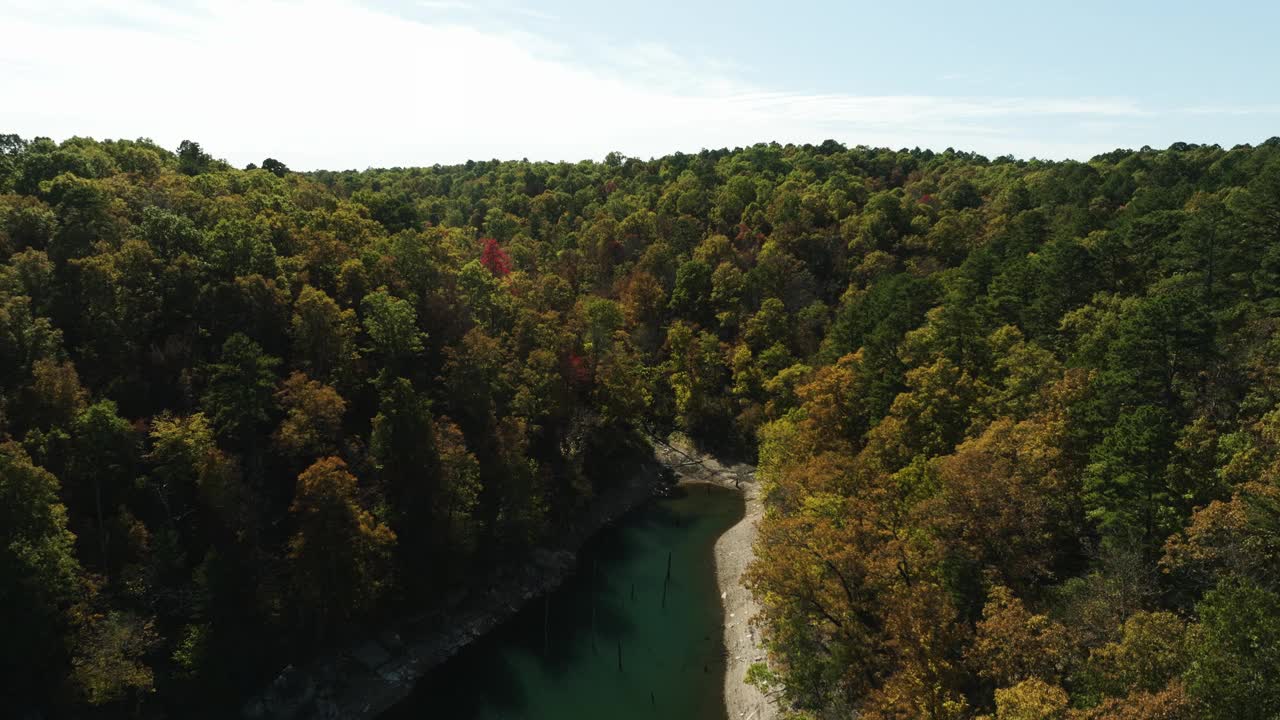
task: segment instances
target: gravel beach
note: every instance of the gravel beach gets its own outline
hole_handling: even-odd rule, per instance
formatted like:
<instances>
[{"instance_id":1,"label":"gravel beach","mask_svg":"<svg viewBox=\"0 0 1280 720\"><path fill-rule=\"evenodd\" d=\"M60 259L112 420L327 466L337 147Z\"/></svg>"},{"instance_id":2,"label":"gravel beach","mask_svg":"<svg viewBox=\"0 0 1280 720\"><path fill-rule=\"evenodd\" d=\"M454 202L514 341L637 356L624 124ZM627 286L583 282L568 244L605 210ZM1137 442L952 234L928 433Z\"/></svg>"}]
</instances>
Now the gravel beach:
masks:
<instances>
[{"instance_id":1,"label":"gravel beach","mask_svg":"<svg viewBox=\"0 0 1280 720\"><path fill-rule=\"evenodd\" d=\"M657 455L675 468L682 481L695 482L711 482L740 490L746 503L744 517L718 539L714 548L716 574L724 610L724 639L727 656L724 693L729 720L772 720L780 715L777 706L757 688L743 681L750 664L764 660L765 651L760 642L759 633L749 623L759 609L751 594L742 584L742 576L753 557L753 547L757 532L757 523L764 511L753 467L748 465L724 466L709 456L703 455L682 443L674 442L667 446L657 445Z\"/></svg>"}]
</instances>

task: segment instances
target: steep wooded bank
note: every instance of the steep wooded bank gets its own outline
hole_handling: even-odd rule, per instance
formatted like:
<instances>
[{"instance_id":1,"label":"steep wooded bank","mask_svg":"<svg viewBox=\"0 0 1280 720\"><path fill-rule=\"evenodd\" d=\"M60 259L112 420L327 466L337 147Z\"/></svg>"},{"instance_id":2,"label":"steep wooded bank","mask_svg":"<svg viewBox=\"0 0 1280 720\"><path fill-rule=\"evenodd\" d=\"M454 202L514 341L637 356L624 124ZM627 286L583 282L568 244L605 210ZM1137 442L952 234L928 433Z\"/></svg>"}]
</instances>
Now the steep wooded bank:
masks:
<instances>
[{"instance_id":1,"label":"steep wooded bank","mask_svg":"<svg viewBox=\"0 0 1280 720\"><path fill-rule=\"evenodd\" d=\"M529 602L554 592L564 581L582 570L578 553L594 536L668 487L662 459L650 452L639 451L624 470L625 479L593 496L569 524L553 530L543 546L488 568L452 593L445 604L424 612L409 608L405 616L387 619L346 645L329 649L301 667L289 666L245 702L240 715L247 720L282 720L290 718L364 720L381 717L415 693L420 680L469 646L516 616Z\"/></svg>"},{"instance_id":2,"label":"steep wooded bank","mask_svg":"<svg viewBox=\"0 0 1280 720\"><path fill-rule=\"evenodd\" d=\"M638 429L679 429L720 451L758 457L767 510L750 582L760 601L773 664L752 670L800 714L876 717L1270 717L1280 710L1280 583L1276 319L1280 311L1280 140L1229 149L1188 145L1108 153L1085 163L991 160L965 153L768 145L642 160L612 154L600 163L475 162L463 166L297 174L271 158L261 168L231 169L189 142L173 153L148 142L5 138L0 147L0 618L11 631L0 648L0 694L52 714L216 715L279 670L407 608L442 603L459 586L569 524L624 466Z\"/></svg>"}]
</instances>

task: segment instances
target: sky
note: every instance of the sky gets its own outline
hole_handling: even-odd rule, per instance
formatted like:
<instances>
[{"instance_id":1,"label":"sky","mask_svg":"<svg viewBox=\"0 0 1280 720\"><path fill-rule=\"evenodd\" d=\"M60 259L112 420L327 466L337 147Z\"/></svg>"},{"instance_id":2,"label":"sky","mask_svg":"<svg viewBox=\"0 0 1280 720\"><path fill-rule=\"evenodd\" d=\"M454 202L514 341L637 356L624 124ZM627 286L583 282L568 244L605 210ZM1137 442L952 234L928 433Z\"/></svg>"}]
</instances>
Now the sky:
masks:
<instances>
[{"instance_id":1,"label":"sky","mask_svg":"<svg viewBox=\"0 0 1280 720\"><path fill-rule=\"evenodd\" d=\"M1117 148L1165 147L1174 142L1256 144L1280 133L1280 44L1273 41L1280 5L1268 0L1207 2L1120 0L1106 2L790 0L770 3L681 0L217 0L0 0L0 131L31 137L149 138L170 149L186 138L238 166L273 156L298 170L448 164L472 159L599 160L612 151L643 158L771 141L967 150L995 156L1085 159Z\"/></svg>"}]
</instances>

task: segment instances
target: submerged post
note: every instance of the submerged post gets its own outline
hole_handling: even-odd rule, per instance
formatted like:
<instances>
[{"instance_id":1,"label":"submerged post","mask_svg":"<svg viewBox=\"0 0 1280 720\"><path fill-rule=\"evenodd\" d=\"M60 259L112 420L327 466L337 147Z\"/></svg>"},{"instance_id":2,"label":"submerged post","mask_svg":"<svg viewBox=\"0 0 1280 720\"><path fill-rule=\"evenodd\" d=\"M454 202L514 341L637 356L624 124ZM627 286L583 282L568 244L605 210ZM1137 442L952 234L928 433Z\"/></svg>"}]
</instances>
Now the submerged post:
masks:
<instances>
[{"instance_id":1,"label":"submerged post","mask_svg":"<svg viewBox=\"0 0 1280 720\"><path fill-rule=\"evenodd\" d=\"M671 573L671 564L672 554L669 550L667 561L667 568L664 580L661 606L664 610Z\"/></svg>"},{"instance_id":2,"label":"submerged post","mask_svg":"<svg viewBox=\"0 0 1280 720\"><path fill-rule=\"evenodd\" d=\"M598 655L596 614L598 579L598 564L596 560L593 560L593 565L591 589L591 635L593 652Z\"/></svg>"},{"instance_id":3,"label":"submerged post","mask_svg":"<svg viewBox=\"0 0 1280 720\"><path fill-rule=\"evenodd\" d=\"M617 654L618 670L620 673L623 669L622 660L622 651L620 638L617 643Z\"/></svg>"}]
</instances>

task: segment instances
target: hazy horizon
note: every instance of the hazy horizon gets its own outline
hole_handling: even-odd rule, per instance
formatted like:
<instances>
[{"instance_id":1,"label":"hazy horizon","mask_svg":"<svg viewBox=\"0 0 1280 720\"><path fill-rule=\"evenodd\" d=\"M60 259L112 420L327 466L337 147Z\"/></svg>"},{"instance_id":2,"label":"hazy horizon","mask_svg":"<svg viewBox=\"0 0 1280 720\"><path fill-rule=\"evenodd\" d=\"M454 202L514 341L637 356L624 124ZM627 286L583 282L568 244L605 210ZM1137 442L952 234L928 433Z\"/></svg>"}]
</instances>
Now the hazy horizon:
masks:
<instances>
[{"instance_id":1,"label":"hazy horizon","mask_svg":"<svg viewBox=\"0 0 1280 720\"><path fill-rule=\"evenodd\" d=\"M785 12L749 3L727 11L705 4L671 3L600 7L575 0L528 4L499 0L183 2L170 6L146 0L67 2L4 0L0 9L9 37L0 52L0 91L9 101L0 113L0 129L30 137L150 138L168 148L190 138L237 166L272 156L299 170L434 165L493 158L568 161L603 158L610 151L643 158L765 142L816 144L830 138L849 146L966 150L992 157L1083 159L1118 148L1165 147L1174 142L1223 145L1255 144L1279 133L1280 101L1248 68L1280 64L1280 53L1264 37L1280 10L1257 3L1220 3L1210 10L1143 2L1118 10L1094 2L1069 13L996 1L964 11L929 1L898 9L869 3L799 2Z\"/></svg>"}]
</instances>

